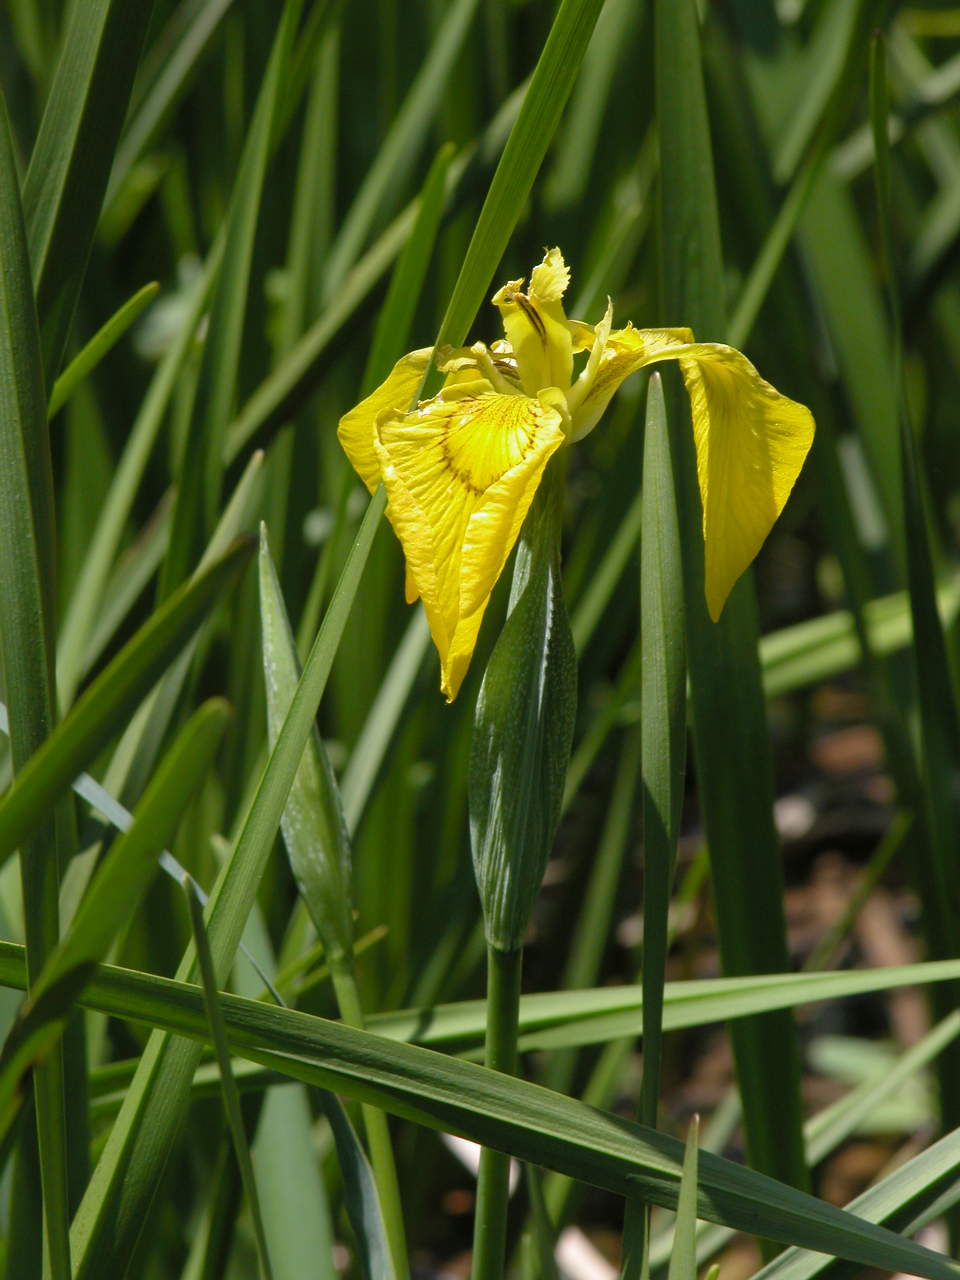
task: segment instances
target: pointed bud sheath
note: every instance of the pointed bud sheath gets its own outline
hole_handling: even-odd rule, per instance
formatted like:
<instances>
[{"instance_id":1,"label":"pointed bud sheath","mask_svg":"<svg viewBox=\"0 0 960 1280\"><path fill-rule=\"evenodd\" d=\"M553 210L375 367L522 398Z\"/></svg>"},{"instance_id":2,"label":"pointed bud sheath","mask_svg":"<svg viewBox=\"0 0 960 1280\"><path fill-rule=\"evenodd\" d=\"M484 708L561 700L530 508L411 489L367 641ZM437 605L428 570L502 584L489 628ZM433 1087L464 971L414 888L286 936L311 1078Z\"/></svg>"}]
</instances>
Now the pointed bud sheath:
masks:
<instances>
[{"instance_id":1,"label":"pointed bud sheath","mask_svg":"<svg viewBox=\"0 0 960 1280\"><path fill-rule=\"evenodd\" d=\"M575 720L577 681L576 656L560 580L560 523L564 458L562 453L550 465L525 522L518 547L507 620L487 666L477 704L469 774L470 831L474 866L489 946L506 951L521 948L558 824Z\"/></svg>"},{"instance_id":2,"label":"pointed bud sheath","mask_svg":"<svg viewBox=\"0 0 960 1280\"><path fill-rule=\"evenodd\" d=\"M331 964L336 964L353 950L353 922L350 891L350 847L338 785L316 728L309 738L283 812L281 827L293 874ZM274 746L293 697L301 673L295 644L270 552L265 527L261 526L259 574L262 645L270 748Z\"/></svg>"}]
</instances>

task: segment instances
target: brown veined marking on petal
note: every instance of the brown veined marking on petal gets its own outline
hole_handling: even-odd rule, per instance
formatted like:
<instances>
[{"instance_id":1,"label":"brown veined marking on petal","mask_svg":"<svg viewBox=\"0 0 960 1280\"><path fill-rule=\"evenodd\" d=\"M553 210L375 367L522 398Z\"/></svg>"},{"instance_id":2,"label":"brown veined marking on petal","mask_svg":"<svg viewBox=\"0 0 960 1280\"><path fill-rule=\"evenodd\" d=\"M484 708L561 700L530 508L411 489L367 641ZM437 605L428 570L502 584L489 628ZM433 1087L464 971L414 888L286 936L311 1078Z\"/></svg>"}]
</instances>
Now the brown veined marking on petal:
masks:
<instances>
[{"instance_id":1,"label":"brown veined marking on petal","mask_svg":"<svg viewBox=\"0 0 960 1280\"><path fill-rule=\"evenodd\" d=\"M513 299L520 307L536 331L542 343L546 345L547 336L544 324L536 309L525 295L521 293L516 293Z\"/></svg>"},{"instance_id":2,"label":"brown veined marking on petal","mask_svg":"<svg viewBox=\"0 0 960 1280\"><path fill-rule=\"evenodd\" d=\"M440 443L441 454L453 477L473 495L478 497L501 479L503 475L526 459L535 448L534 429L537 417L536 411L531 412L532 406L542 409L537 403L524 396L480 396L474 404L497 399L501 404L500 421L497 425L504 435L511 432L516 451L498 467L494 467L483 477L484 483L479 484L476 470L465 466L455 457L450 439L452 432L465 429L478 416L478 412L462 413L448 420L442 427Z\"/></svg>"}]
</instances>

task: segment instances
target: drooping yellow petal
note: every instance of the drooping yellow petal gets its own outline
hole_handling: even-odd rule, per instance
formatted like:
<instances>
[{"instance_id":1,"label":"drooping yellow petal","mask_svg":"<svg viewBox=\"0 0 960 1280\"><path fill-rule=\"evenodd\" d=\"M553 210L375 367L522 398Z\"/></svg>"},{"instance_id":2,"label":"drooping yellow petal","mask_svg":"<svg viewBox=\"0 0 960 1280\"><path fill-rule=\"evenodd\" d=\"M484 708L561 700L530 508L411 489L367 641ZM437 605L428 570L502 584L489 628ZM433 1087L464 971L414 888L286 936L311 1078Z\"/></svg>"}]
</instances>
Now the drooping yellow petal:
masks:
<instances>
[{"instance_id":1,"label":"drooping yellow petal","mask_svg":"<svg viewBox=\"0 0 960 1280\"><path fill-rule=\"evenodd\" d=\"M739 351L719 344L693 344L680 363L691 404L703 514L705 549L705 588L709 613L716 622L733 585L756 556L787 501L813 441L815 423L809 409L777 392Z\"/></svg>"},{"instance_id":2,"label":"drooping yellow petal","mask_svg":"<svg viewBox=\"0 0 960 1280\"><path fill-rule=\"evenodd\" d=\"M341 418L338 428L338 438L352 465L371 493L377 489L381 479L379 463L374 450L374 428L378 416L385 411L405 412L416 395L434 348L423 348L410 353L397 362L385 381L367 397Z\"/></svg>"},{"instance_id":3,"label":"drooping yellow petal","mask_svg":"<svg viewBox=\"0 0 960 1280\"><path fill-rule=\"evenodd\" d=\"M522 387L526 395L533 396L546 387L556 386L564 390L570 385L574 347L570 326L563 309L562 299L571 275L558 248L547 250L542 262L532 271L529 293L523 293L524 279L510 281L494 294L493 301L500 311L505 333L515 356Z\"/></svg>"},{"instance_id":4,"label":"drooping yellow petal","mask_svg":"<svg viewBox=\"0 0 960 1280\"><path fill-rule=\"evenodd\" d=\"M376 419L385 411L406 412L419 388L434 348L423 348L410 353L397 362L385 381L367 397L341 418L338 428L338 438L351 463L372 494L382 479L373 444ZM440 347L437 351L437 368L444 376L443 391L455 395L465 386L475 395L481 389L511 392L517 389L517 382L508 365L501 358L491 355L481 342L467 348Z\"/></svg>"},{"instance_id":5,"label":"drooping yellow petal","mask_svg":"<svg viewBox=\"0 0 960 1280\"><path fill-rule=\"evenodd\" d=\"M814 422L808 408L778 393L740 352L723 344L694 343L689 330L636 330L631 327L610 333L590 384L585 383L578 401L572 393L573 437L578 438L595 422L624 378L641 367L671 358L679 361L691 405L703 515L705 550L705 590L710 617L717 620L732 586L755 557L788 499L813 440Z\"/></svg>"},{"instance_id":6,"label":"drooping yellow petal","mask_svg":"<svg viewBox=\"0 0 960 1280\"><path fill-rule=\"evenodd\" d=\"M441 662L441 687L449 702L456 696L467 670L487 601L514 544L549 457L564 440L560 413L534 398L485 392L473 398L435 398L409 414L383 413L378 421L375 448L388 497L387 514L403 546L410 580L420 594Z\"/></svg>"}]
</instances>

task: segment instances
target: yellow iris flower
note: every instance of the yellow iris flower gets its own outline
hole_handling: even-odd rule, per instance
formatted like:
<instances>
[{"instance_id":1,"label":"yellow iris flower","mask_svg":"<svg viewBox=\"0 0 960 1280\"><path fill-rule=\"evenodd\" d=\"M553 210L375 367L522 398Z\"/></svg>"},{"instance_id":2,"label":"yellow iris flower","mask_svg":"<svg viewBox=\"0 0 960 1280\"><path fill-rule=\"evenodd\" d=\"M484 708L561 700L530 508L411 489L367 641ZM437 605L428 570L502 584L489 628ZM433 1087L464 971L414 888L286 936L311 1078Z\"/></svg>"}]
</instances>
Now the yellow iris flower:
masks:
<instances>
[{"instance_id":1,"label":"yellow iris flower","mask_svg":"<svg viewBox=\"0 0 960 1280\"><path fill-rule=\"evenodd\" d=\"M688 329L612 329L612 306L596 326L567 319L562 302L571 274L556 247L533 269L527 293L522 279L508 282L491 299L501 313L506 338L491 345L437 349L436 366L446 377L439 393L408 412L433 352L429 347L403 357L382 385L341 419L337 433L349 460L372 493L382 480L387 494L387 513L407 558L407 602L421 598L440 659L442 692L452 702L466 673L489 597L510 553L550 457L566 442L579 440L594 428L619 385L632 373L657 361L678 360L691 404L703 514L706 602L715 621L734 583L756 555L788 498L812 442L814 425L809 409L779 394L741 353L726 345L696 342ZM587 353L579 372L574 368L577 353Z\"/></svg>"}]
</instances>

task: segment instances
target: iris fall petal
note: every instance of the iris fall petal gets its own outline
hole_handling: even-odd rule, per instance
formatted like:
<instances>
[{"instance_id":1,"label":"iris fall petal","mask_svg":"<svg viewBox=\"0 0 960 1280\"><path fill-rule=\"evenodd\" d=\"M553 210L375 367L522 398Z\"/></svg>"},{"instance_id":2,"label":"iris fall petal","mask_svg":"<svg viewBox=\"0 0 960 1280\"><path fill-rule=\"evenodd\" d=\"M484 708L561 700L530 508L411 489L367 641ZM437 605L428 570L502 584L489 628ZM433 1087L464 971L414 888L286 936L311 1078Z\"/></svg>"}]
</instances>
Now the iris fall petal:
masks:
<instances>
[{"instance_id":1,"label":"iris fall petal","mask_svg":"<svg viewBox=\"0 0 960 1280\"><path fill-rule=\"evenodd\" d=\"M387 514L403 546L410 580L420 594L441 662L442 689L449 701L455 697L467 669L487 602L512 548L547 462L564 439L560 413L534 398L485 392L475 397L435 398L409 414L383 413L378 421L374 445L388 498Z\"/></svg>"}]
</instances>

